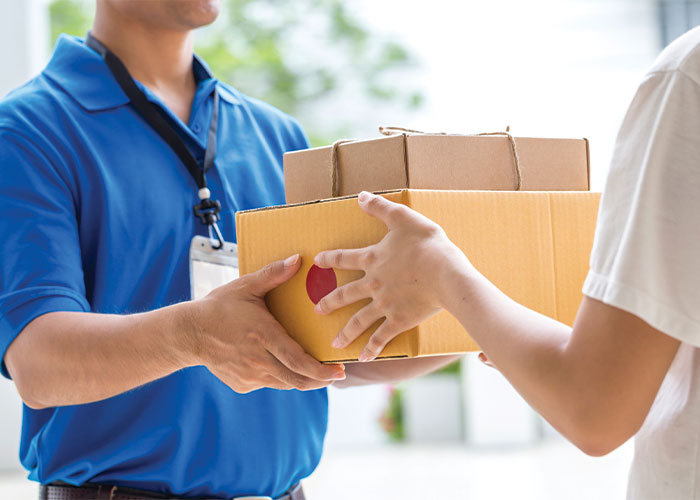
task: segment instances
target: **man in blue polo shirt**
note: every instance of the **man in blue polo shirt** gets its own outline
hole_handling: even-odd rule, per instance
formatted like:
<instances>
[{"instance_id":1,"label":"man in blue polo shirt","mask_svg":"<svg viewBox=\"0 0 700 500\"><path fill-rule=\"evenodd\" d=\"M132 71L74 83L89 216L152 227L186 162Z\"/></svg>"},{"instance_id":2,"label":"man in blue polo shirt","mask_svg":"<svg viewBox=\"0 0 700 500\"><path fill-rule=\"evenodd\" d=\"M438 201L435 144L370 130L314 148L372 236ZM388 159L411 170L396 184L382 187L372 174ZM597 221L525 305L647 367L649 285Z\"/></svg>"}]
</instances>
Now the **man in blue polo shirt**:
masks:
<instances>
[{"instance_id":1,"label":"man in blue polo shirt","mask_svg":"<svg viewBox=\"0 0 700 500\"><path fill-rule=\"evenodd\" d=\"M309 146L296 120L215 80L204 63L193 55L193 28L213 22L219 11L218 0L126 2L118 0L98 0L92 43L62 35L45 71L0 103L0 351L3 375L12 377L25 404L20 456L32 479L42 483L42 498L87 498L138 499L156 493L171 497L228 498L250 494L292 499L304 498L297 485L319 462L326 425L327 401L324 387L337 380L347 385L399 379L424 373L451 361L447 358L374 363L351 367L321 365L303 351L265 309L264 295L298 271L297 255L219 288L200 300L190 301L188 249L193 235L206 235L214 219L196 218L192 206L219 207L216 228L224 239L235 240L234 212L284 202L281 160L284 152ZM168 138L155 122L175 134Z\"/></svg>"}]
</instances>

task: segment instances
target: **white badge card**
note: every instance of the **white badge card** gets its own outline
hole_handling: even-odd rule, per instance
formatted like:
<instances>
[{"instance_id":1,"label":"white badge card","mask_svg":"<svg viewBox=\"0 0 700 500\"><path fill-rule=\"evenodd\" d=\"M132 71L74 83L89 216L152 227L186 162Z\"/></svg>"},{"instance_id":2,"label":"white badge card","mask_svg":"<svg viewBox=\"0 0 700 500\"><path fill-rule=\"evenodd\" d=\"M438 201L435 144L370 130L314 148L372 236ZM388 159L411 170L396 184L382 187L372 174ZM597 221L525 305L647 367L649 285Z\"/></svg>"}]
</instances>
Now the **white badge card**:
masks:
<instances>
[{"instance_id":1,"label":"white badge card","mask_svg":"<svg viewBox=\"0 0 700 500\"><path fill-rule=\"evenodd\" d=\"M192 301L198 299L206 295L211 291L239 277L237 244L224 242L222 248L217 248L219 241L203 236L195 236L192 241L190 249L190 272L191 294Z\"/></svg>"}]
</instances>

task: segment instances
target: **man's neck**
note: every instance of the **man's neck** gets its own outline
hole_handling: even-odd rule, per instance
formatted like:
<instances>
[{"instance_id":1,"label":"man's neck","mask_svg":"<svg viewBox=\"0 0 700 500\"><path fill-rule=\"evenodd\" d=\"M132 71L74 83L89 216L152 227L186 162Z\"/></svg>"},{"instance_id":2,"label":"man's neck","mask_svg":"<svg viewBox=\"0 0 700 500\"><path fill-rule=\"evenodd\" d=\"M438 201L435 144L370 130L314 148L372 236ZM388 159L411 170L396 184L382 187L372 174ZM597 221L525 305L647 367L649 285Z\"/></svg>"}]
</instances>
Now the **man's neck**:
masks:
<instances>
[{"instance_id":1,"label":"man's neck","mask_svg":"<svg viewBox=\"0 0 700 500\"><path fill-rule=\"evenodd\" d=\"M196 88L193 70L193 33L189 31L158 30L151 26L146 26L132 19L122 19L117 12L97 12L92 31L93 35L119 57L129 71L133 78L141 82L162 99L168 107L187 124L192 101Z\"/></svg>"}]
</instances>

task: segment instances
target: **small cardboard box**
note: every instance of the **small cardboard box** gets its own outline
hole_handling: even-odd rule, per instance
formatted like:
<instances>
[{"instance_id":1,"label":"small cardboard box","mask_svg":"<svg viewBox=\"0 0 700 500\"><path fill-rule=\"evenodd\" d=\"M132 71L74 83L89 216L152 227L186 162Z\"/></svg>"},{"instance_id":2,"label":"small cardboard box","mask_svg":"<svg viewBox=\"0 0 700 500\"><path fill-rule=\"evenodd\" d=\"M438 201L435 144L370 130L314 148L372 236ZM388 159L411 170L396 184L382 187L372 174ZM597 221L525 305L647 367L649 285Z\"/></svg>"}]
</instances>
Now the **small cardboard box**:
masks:
<instances>
[{"instance_id":1,"label":"small cardboard box","mask_svg":"<svg viewBox=\"0 0 700 500\"><path fill-rule=\"evenodd\" d=\"M588 141L583 139L520 138L508 135L460 135L403 133L367 140L355 141L284 154L284 165L286 200L290 204L347 195L357 194L363 190L376 192L406 188L415 189L472 190L517 190L519 169L521 180L520 189L526 191L576 191L589 189L589 158ZM334 170L337 192L333 192ZM333 162L334 149L337 158Z\"/></svg>"},{"instance_id":2,"label":"small cardboard box","mask_svg":"<svg viewBox=\"0 0 700 500\"><path fill-rule=\"evenodd\" d=\"M452 241L462 249L477 269L508 295L528 307L568 324L572 324L581 299L581 288L587 272L600 194L582 191L576 192L402 190L384 194L390 200L402 203L425 215L443 227ZM293 278L268 294L267 301L270 311L305 350L322 362L355 361L376 325L345 349L333 349L331 341L352 315L368 301L346 307L326 316L315 314L313 297L318 298L312 265L314 256L321 250L364 247L379 242L388 230L380 221L366 215L359 207L355 196L236 213L241 274L253 272L273 261L299 253L302 259L301 269ZM447 312L443 312L394 339L379 358L395 358L466 352L479 349L456 319ZM334 270L330 276L339 286L360 277L362 272Z\"/></svg>"}]
</instances>

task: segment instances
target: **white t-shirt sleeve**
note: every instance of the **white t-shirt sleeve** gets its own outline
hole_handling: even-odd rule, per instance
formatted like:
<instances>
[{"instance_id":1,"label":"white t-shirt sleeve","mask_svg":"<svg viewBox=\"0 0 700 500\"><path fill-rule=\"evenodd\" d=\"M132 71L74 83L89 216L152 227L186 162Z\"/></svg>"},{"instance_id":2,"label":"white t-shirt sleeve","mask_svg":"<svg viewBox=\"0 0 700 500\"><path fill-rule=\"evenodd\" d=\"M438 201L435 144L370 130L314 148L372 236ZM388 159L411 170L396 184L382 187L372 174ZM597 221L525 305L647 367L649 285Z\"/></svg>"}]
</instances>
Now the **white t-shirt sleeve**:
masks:
<instances>
[{"instance_id":1,"label":"white t-shirt sleeve","mask_svg":"<svg viewBox=\"0 0 700 500\"><path fill-rule=\"evenodd\" d=\"M684 342L700 347L700 84L681 70L651 72L640 86L620 129L605 190L602 198L591 261L591 268L583 288L585 295L634 314L655 328Z\"/></svg>"}]
</instances>

